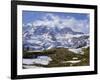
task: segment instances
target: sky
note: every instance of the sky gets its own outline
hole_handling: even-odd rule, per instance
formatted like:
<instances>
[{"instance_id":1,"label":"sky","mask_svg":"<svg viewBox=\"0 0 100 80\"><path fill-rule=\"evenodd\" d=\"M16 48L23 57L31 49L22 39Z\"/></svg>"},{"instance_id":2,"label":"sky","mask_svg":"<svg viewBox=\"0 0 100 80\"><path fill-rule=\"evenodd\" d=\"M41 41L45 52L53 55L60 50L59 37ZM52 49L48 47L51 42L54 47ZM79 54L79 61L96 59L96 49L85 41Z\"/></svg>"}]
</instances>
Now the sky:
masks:
<instances>
[{"instance_id":1,"label":"sky","mask_svg":"<svg viewBox=\"0 0 100 80\"><path fill-rule=\"evenodd\" d=\"M54 27L55 25L61 28L65 27L69 27L73 30L78 32L89 33L89 14L84 14L86 13L82 14L84 13L69 13L55 12L46 12L32 11L23 11L22 14L22 22L24 25L31 24L35 26L46 25L49 27Z\"/></svg>"}]
</instances>

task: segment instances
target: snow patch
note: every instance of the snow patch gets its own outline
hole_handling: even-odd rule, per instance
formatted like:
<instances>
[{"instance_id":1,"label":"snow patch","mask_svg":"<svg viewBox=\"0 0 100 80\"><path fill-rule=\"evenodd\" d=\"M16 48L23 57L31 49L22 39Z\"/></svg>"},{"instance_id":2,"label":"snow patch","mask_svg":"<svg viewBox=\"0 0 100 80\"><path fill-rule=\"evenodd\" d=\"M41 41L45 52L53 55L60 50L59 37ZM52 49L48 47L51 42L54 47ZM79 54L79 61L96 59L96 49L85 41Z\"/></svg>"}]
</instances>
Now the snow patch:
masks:
<instances>
[{"instance_id":1,"label":"snow patch","mask_svg":"<svg viewBox=\"0 0 100 80\"><path fill-rule=\"evenodd\" d=\"M76 57L71 58L74 60L75 60L79 59Z\"/></svg>"},{"instance_id":2,"label":"snow patch","mask_svg":"<svg viewBox=\"0 0 100 80\"><path fill-rule=\"evenodd\" d=\"M30 65L23 65L23 68L29 69L32 68L43 68L43 67Z\"/></svg>"},{"instance_id":3,"label":"snow patch","mask_svg":"<svg viewBox=\"0 0 100 80\"><path fill-rule=\"evenodd\" d=\"M46 56L38 56L37 58L33 59L23 59L23 64L31 65L32 64L36 64L47 65L51 62L49 61L53 61L52 60L50 57Z\"/></svg>"},{"instance_id":4,"label":"snow patch","mask_svg":"<svg viewBox=\"0 0 100 80\"><path fill-rule=\"evenodd\" d=\"M82 48L74 49L70 49L72 48L68 49L70 51L76 53L84 54L84 51L83 53Z\"/></svg>"},{"instance_id":5,"label":"snow patch","mask_svg":"<svg viewBox=\"0 0 100 80\"><path fill-rule=\"evenodd\" d=\"M81 62L81 60L74 60L76 61L70 60L72 61L64 61L61 63L73 63L73 64Z\"/></svg>"}]
</instances>

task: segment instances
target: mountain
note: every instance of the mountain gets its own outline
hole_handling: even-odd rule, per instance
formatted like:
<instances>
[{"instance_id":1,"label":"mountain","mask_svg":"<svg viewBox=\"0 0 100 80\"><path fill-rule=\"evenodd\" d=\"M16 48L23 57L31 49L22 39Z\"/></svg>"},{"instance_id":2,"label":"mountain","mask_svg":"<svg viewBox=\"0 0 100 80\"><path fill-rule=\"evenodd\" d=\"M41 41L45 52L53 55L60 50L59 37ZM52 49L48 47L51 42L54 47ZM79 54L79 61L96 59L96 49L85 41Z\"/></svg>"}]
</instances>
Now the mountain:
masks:
<instances>
[{"instance_id":1,"label":"mountain","mask_svg":"<svg viewBox=\"0 0 100 80\"><path fill-rule=\"evenodd\" d=\"M39 26L35 26L30 24L27 25L24 25L23 28L23 46L24 50L44 50L54 48L60 47L69 48L78 48L83 47L89 45L89 35L87 35L81 32L76 32L71 29L72 28L66 27L61 28L57 26L51 27L44 25Z\"/></svg>"}]
</instances>

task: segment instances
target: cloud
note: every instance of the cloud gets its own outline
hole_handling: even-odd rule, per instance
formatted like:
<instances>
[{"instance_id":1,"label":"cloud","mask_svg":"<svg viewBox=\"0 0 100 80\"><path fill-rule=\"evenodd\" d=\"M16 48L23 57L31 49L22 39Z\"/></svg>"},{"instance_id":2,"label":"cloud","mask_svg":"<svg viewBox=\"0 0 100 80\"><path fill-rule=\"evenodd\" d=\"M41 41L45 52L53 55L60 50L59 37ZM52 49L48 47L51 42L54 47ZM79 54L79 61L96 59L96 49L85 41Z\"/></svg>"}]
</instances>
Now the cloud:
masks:
<instances>
[{"instance_id":1,"label":"cloud","mask_svg":"<svg viewBox=\"0 0 100 80\"><path fill-rule=\"evenodd\" d=\"M77 32L80 32L89 33L89 23L88 19L82 19L84 20L80 19L76 19L75 17L69 16L64 17L66 18L61 18L61 17L51 13L48 14L48 12L46 15L41 18L41 20L37 20L33 22L34 27L35 26L39 26L43 25L49 28L50 27L56 27L54 26L61 28L68 27Z\"/></svg>"},{"instance_id":2,"label":"cloud","mask_svg":"<svg viewBox=\"0 0 100 80\"><path fill-rule=\"evenodd\" d=\"M60 20L58 16L54 16L53 14L47 14L43 17L42 18L41 20L37 20L34 22L33 23L34 26L39 26L43 25L49 27L55 27L55 25L58 25L59 21Z\"/></svg>"}]
</instances>

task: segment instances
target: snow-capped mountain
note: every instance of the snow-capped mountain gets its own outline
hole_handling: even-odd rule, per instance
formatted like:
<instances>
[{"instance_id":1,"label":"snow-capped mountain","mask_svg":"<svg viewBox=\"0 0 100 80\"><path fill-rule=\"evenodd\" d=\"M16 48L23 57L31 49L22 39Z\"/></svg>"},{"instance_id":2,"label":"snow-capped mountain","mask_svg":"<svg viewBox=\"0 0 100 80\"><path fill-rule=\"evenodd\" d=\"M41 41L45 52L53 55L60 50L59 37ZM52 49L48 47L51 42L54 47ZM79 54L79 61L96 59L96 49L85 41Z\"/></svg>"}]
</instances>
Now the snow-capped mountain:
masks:
<instances>
[{"instance_id":1,"label":"snow-capped mountain","mask_svg":"<svg viewBox=\"0 0 100 80\"><path fill-rule=\"evenodd\" d=\"M72 28L66 27L61 28L56 26L54 27L49 27L45 25L37 26L35 26L31 24L26 24L28 25L23 25L23 46L24 50L43 50L53 48L63 47L66 48L78 48L83 47L89 45L89 35L85 34L81 32L76 32L71 29Z\"/></svg>"}]
</instances>

